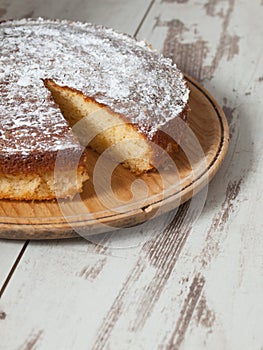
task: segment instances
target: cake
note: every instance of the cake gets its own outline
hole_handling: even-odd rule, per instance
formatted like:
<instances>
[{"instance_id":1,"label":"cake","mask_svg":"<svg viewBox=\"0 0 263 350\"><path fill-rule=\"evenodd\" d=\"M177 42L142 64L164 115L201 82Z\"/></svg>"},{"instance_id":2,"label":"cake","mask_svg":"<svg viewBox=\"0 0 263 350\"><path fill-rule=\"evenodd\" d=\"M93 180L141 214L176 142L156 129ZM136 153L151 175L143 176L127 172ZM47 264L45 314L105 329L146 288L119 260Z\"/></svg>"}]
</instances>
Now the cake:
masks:
<instances>
[{"instance_id":1,"label":"cake","mask_svg":"<svg viewBox=\"0 0 263 350\"><path fill-rule=\"evenodd\" d=\"M171 61L154 51L144 42L138 41L127 35L95 24L39 19L6 20L0 24L1 47L0 84L2 100L0 108L0 198L19 199L49 199L59 197L72 197L77 192L81 192L84 183L88 177L86 166L87 159L85 147L90 147L100 154L110 148L114 149L110 155L132 171L138 174L151 170L162 161L162 151L171 154L176 150L183 131L183 124L177 121L186 121L188 112L189 89L181 71Z\"/></svg>"}]
</instances>

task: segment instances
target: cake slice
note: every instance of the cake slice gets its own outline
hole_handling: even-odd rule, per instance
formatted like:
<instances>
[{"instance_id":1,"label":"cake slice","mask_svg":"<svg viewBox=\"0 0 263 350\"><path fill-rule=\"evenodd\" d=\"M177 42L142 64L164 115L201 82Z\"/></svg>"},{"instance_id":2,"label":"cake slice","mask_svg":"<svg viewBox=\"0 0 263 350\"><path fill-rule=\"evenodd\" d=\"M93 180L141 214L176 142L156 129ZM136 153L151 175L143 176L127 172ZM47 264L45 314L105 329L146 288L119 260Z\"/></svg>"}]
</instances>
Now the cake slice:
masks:
<instances>
[{"instance_id":1,"label":"cake slice","mask_svg":"<svg viewBox=\"0 0 263 350\"><path fill-rule=\"evenodd\" d=\"M60 108L64 116L71 126L74 127L80 141L84 147L88 146L98 153L101 154L110 148L109 156L133 172L139 174L149 171L162 162L162 152L160 148L166 152L171 154L178 149L178 141L182 135L182 124L176 125L177 120L173 120L166 127L173 127L177 132L176 141L162 130L157 130L150 140L147 130L140 124L132 124L129 119L129 115L121 115L112 111L109 107L95 101L94 99L84 95L81 91L57 84L51 79L45 79L44 84L50 91L54 100ZM187 108L183 115L186 121Z\"/></svg>"},{"instance_id":2,"label":"cake slice","mask_svg":"<svg viewBox=\"0 0 263 350\"><path fill-rule=\"evenodd\" d=\"M100 154L107 150L111 158L128 168L133 172L139 174L151 170L154 166L154 158L156 154L152 148L146 137L143 133L139 133L137 129L122 116L110 110L108 107L98 103L93 99L89 98L79 91L64 86L60 86L50 79L44 79L45 86L50 90L55 101L60 108L65 118L74 129L80 141L84 147L89 146L95 151Z\"/></svg>"}]
</instances>

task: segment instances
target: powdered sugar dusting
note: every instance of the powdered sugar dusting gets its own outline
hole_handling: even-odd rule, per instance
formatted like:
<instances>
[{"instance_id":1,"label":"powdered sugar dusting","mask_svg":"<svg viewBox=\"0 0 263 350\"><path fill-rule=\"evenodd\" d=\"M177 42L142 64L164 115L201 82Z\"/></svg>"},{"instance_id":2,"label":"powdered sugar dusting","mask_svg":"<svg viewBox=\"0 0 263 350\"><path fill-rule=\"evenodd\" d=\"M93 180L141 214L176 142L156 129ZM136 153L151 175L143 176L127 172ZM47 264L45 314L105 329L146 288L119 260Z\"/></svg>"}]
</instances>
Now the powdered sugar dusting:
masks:
<instances>
[{"instance_id":1,"label":"powdered sugar dusting","mask_svg":"<svg viewBox=\"0 0 263 350\"><path fill-rule=\"evenodd\" d=\"M98 102L106 105L115 112L126 116L130 122L136 125L151 138L159 127L180 114L187 104L189 92L182 74L170 60L159 55L148 47L144 42L138 42L128 36L100 26L75 22L61 21L23 19L15 21L8 21L0 24L0 39L1 43L0 72L1 92L3 102L0 107L0 122L2 151L11 152L20 152L25 155L33 150L58 150L63 147L77 147L67 132L68 127L60 112L50 98L49 93L43 85L42 79L49 78L54 80L58 84L68 86L81 91L86 95L93 98Z\"/></svg>"}]
</instances>

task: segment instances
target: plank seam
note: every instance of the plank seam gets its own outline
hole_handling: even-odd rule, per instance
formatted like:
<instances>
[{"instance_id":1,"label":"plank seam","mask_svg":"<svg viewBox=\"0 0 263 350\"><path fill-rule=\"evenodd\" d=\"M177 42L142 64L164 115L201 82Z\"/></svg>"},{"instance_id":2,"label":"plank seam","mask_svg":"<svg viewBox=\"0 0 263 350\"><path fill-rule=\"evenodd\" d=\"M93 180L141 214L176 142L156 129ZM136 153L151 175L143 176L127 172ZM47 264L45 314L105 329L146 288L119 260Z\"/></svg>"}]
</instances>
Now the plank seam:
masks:
<instances>
[{"instance_id":1,"label":"plank seam","mask_svg":"<svg viewBox=\"0 0 263 350\"><path fill-rule=\"evenodd\" d=\"M155 0L152 0L149 5L147 9L146 10L146 11L135 32L134 37L136 38L138 33L142 27L143 24L148 15L152 8L155 2Z\"/></svg>"},{"instance_id":2,"label":"plank seam","mask_svg":"<svg viewBox=\"0 0 263 350\"><path fill-rule=\"evenodd\" d=\"M2 298L4 292L15 271L29 243L29 240L27 240L24 244L15 261L7 277L4 282L3 286L1 287L0 294L0 298Z\"/></svg>"}]
</instances>

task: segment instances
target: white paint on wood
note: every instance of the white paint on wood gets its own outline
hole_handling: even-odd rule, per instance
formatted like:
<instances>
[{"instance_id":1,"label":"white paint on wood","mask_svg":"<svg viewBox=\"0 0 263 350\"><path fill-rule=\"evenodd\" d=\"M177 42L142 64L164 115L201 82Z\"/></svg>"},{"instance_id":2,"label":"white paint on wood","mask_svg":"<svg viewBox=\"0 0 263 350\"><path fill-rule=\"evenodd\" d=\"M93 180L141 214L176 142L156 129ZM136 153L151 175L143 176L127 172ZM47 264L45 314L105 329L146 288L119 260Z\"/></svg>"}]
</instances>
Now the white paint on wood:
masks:
<instances>
[{"instance_id":1,"label":"white paint on wood","mask_svg":"<svg viewBox=\"0 0 263 350\"><path fill-rule=\"evenodd\" d=\"M128 1L112 0L108 1L98 0L77 0L73 1L67 0L54 1L50 0L44 1L38 0L34 1L20 0L13 0L4 6L4 13L2 18L5 19L28 17L41 17L55 19L65 19L96 23L97 24L101 24L129 34L133 35L143 17L143 16L151 2L151 0L138 0Z\"/></svg>"},{"instance_id":2,"label":"white paint on wood","mask_svg":"<svg viewBox=\"0 0 263 350\"><path fill-rule=\"evenodd\" d=\"M21 241L16 241L12 242L5 240L1 240L0 243L0 289L2 288L5 281L22 248L25 242Z\"/></svg>"},{"instance_id":3,"label":"white paint on wood","mask_svg":"<svg viewBox=\"0 0 263 350\"><path fill-rule=\"evenodd\" d=\"M181 221L187 211L187 204L180 208L175 219L167 229L162 230L166 225L160 221L146 227L144 233L135 227L127 235L122 231L104 242L108 248L79 241L35 243L29 245L2 298L1 308L6 314L5 319L0 320L0 345L3 349L24 348L100 349L104 348L123 349L263 349L262 329L263 319L263 265L262 206L263 164L262 151L263 120L261 116L263 76L261 63L262 49L262 3L228 0L221 2L210 0L205 3L191 0L185 2L161 0L154 4L138 36L147 39L160 50L166 45L167 52L175 44L189 54L185 68L197 75L222 104L229 119L231 136L229 153L222 167L210 186L206 205L198 221L192 228L190 224L182 225ZM204 60L194 56L201 46L196 46L198 39L205 41L209 52ZM168 25L173 19L178 19L186 25L181 34L174 30L175 23ZM138 244L145 233L151 239L145 244ZM237 50L232 51L235 35L239 35ZM125 20L130 23L130 13L126 13ZM195 60L199 70L189 64Z\"/></svg>"}]
</instances>

